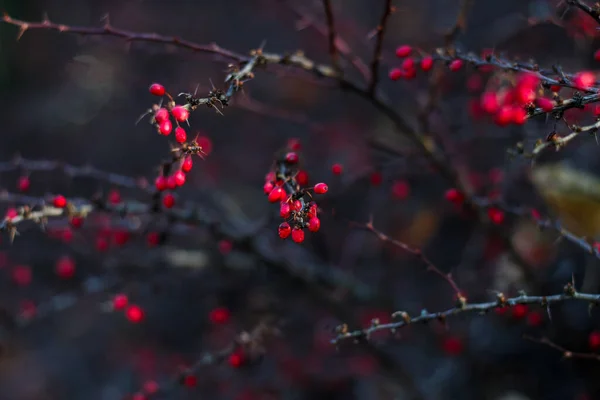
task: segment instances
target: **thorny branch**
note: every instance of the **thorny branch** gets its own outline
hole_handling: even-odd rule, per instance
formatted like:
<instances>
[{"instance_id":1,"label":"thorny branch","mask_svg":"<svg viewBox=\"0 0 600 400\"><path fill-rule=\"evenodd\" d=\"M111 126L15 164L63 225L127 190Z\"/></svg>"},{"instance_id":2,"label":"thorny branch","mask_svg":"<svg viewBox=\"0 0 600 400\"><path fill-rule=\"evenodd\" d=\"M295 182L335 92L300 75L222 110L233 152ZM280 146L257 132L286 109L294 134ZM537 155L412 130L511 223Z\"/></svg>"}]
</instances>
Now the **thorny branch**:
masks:
<instances>
[{"instance_id":1,"label":"thorny branch","mask_svg":"<svg viewBox=\"0 0 600 400\"><path fill-rule=\"evenodd\" d=\"M547 296L529 296L525 294L512 298L506 298L503 293L498 293L496 297L496 301L483 303L474 303L472 304L459 302L457 306L447 310L433 313L423 310L418 315L413 317L407 311L396 311L391 315L396 321L389 323L381 324L377 321L373 321L372 325L367 328L350 332L346 325L342 325L337 328L338 333L337 337L332 340L332 344L339 344L342 340L364 338L368 339L374 332L387 330L395 332L399 329L411 324L435 321L445 322L449 317L464 313L478 313L483 314L497 308L510 307L520 304L529 305L536 304L548 309L551 305L574 300L590 303L591 306L596 306L600 304L600 295L596 294L588 294L576 292L572 284L565 285L563 293Z\"/></svg>"},{"instance_id":2,"label":"thorny branch","mask_svg":"<svg viewBox=\"0 0 600 400\"><path fill-rule=\"evenodd\" d=\"M600 24L600 7L597 2L593 7L588 5L582 0L565 0L568 5L574 6L578 8L587 14L592 18L598 23Z\"/></svg>"}]
</instances>

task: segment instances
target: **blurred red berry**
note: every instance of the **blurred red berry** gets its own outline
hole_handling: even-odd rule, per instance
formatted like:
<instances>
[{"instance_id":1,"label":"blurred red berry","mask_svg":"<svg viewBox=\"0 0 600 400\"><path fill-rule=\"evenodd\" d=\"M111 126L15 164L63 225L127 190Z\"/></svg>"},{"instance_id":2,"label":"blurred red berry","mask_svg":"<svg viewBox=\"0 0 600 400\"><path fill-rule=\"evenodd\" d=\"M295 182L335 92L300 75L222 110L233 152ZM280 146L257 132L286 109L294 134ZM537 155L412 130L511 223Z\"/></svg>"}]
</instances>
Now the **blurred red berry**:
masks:
<instances>
[{"instance_id":1,"label":"blurred red berry","mask_svg":"<svg viewBox=\"0 0 600 400\"><path fill-rule=\"evenodd\" d=\"M186 156L181 165L181 170L186 173L189 173L191 170L193 166L193 161L191 156Z\"/></svg>"},{"instance_id":2,"label":"blurred red berry","mask_svg":"<svg viewBox=\"0 0 600 400\"><path fill-rule=\"evenodd\" d=\"M389 72L389 79L393 81L396 81L400 79L403 75L403 71L399 68L392 68Z\"/></svg>"},{"instance_id":3,"label":"blurred red berry","mask_svg":"<svg viewBox=\"0 0 600 400\"><path fill-rule=\"evenodd\" d=\"M443 342L443 349L446 354L450 356L457 356L462 353L464 349L464 345L461 339L454 337L446 337Z\"/></svg>"},{"instance_id":4,"label":"blurred red berry","mask_svg":"<svg viewBox=\"0 0 600 400\"><path fill-rule=\"evenodd\" d=\"M574 78L573 77L573 82L576 88L582 90L587 90L591 88L595 83L595 75L591 72L587 71L583 71L576 74Z\"/></svg>"},{"instance_id":5,"label":"blurred red berry","mask_svg":"<svg viewBox=\"0 0 600 400\"><path fill-rule=\"evenodd\" d=\"M285 161L290 164L297 164L299 160L298 154L294 152L288 152L285 157Z\"/></svg>"},{"instance_id":6,"label":"blurred red berry","mask_svg":"<svg viewBox=\"0 0 600 400\"><path fill-rule=\"evenodd\" d=\"M320 228L320 219L316 217L313 217L309 219L308 226L309 231L313 232L317 232Z\"/></svg>"},{"instance_id":7,"label":"blurred red berry","mask_svg":"<svg viewBox=\"0 0 600 400\"><path fill-rule=\"evenodd\" d=\"M179 143L181 144L186 142L187 138L187 135L185 129L179 126L175 129L175 140Z\"/></svg>"},{"instance_id":8,"label":"blurred red berry","mask_svg":"<svg viewBox=\"0 0 600 400\"><path fill-rule=\"evenodd\" d=\"M13 268L12 273L12 278L15 283L19 286L27 286L31 283L32 279L32 272L30 267L25 265L18 265Z\"/></svg>"},{"instance_id":9,"label":"blurred red berry","mask_svg":"<svg viewBox=\"0 0 600 400\"><path fill-rule=\"evenodd\" d=\"M302 170L296 174L296 180L299 185L304 186L308 185L309 179L308 173L306 171Z\"/></svg>"},{"instance_id":10,"label":"blurred red berry","mask_svg":"<svg viewBox=\"0 0 600 400\"><path fill-rule=\"evenodd\" d=\"M231 367L238 368L244 363L244 356L242 352L240 351L234 351L229 357L228 361Z\"/></svg>"},{"instance_id":11,"label":"blurred red berry","mask_svg":"<svg viewBox=\"0 0 600 400\"><path fill-rule=\"evenodd\" d=\"M121 203L121 196L118 190L114 189L110 191L108 195L108 200L110 204L116 205L120 203Z\"/></svg>"},{"instance_id":12,"label":"blurred red berry","mask_svg":"<svg viewBox=\"0 0 600 400\"><path fill-rule=\"evenodd\" d=\"M422 58L420 65L422 70L426 72L430 70L433 66L433 58L429 56Z\"/></svg>"},{"instance_id":13,"label":"blurred red berry","mask_svg":"<svg viewBox=\"0 0 600 400\"><path fill-rule=\"evenodd\" d=\"M128 297L124 294L118 294L113 297L112 304L114 309L117 310L121 310L125 308L127 306L128 302Z\"/></svg>"},{"instance_id":14,"label":"blurred red berry","mask_svg":"<svg viewBox=\"0 0 600 400\"><path fill-rule=\"evenodd\" d=\"M593 331L589 334L588 339L588 344L591 350L598 350L600 347L600 331Z\"/></svg>"},{"instance_id":15,"label":"blurred red berry","mask_svg":"<svg viewBox=\"0 0 600 400\"><path fill-rule=\"evenodd\" d=\"M449 65L449 69L454 72L455 72L461 69L463 65L464 64L462 60L458 59L454 59L456 60L451 61Z\"/></svg>"},{"instance_id":16,"label":"blurred red berry","mask_svg":"<svg viewBox=\"0 0 600 400\"><path fill-rule=\"evenodd\" d=\"M286 196L286 193L283 188L279 187L276 187L269 193L268 197L268 201L272 203L275 203L284 200Z\"/></svg>"},{"instance_id":17,"label":"blurred red berry","mask_svg":"<svg viewBox=\"0 0 600 400\"><path fill-rule=\"evenodd\" d=\"M18 190L22 192L26 192L29 190L30 186L30 181L29 177L25 176L21 176L20 178L19 176L17 187L18 185Z\"/></svg>"},{"instance_id":18,"label":"blurred red berry","mask_svg":"<svg viewBox=\"0 0 600 400\"><path fill-rule=\"evenodd\" d=\"M464 202L465 198L464 196L458 189L454 188L450 188L445 192L445 196L446 200L452 203L457 204L461 204Z\"/></svg>"},{"instance_id":19,"label":"blurred red berry","mask_svg":"<svg viewBox=\"0 0 600 400\"><path fill-rule=\"evenodd\" d=\"M383 178L382 174L378 171L374 171L370 176L370 182L372 186L378 186L382 184Z\"/></svg>"},{"instance_id":20,"label":"blurred red berry","mask_svg":"<svg viewBox=\"0 0 600 400\"><path fill-rule=\"evenodd\" d=\"M210 321L215 324L222 324L227 323L230 317L230 313L228 309L224 307L219 307L210 311L209 316Z\"/></svg>"},{"instance_id":21,"label":"blurred red berry","mask_svg":"<svg viewBox=\"0 0 600 400\"><path fill-rule=\"evenodd\" d=\"M65 256L58 259L56 265L55 269L56 273L59 277L63 279L67 279L72 278L75 274L75 262L70 256Z\"/></svg>"},{"instance_id":22,"label":"blurred red berry","mask_svg":"<svg viewBox=\"0 0 600 400\"><path fill-rule=\"evenodd\" d=\"M175 198L173 194L169 193L167 193L163 198L163 203L164 207L168 208L172 208L174 206L175 202Z\"/></svg>"},{"instance_id":23,"label":"blurred red berry","mask_svg":"<svg viewBox=\"0 0 600 400\"><path fill-rule=\"evenodd\" d=\"M158 83L154 83L149 87L149 91L152 95L159 96L164 96L166 92L164 86Z\"/></svg>"},{"instance_id":24,"label":"blurred red berry","mask_svg":"<svg viewBox=\"0 0 600 400\"><path fill-rule=\"evenodd\" d=\"M292 235L292 240L297 243L301 243L303 242L305 238L305 234L303 229L297 228L293 228L291 233Z\"/></svg>"},{"instance_id":25,"label":"blurred red berry","mask_svg":"<svg viewBox=\"0 0 600 400\"><path fill-rule=\"evenodd\" d=\"M167 178L162 175L161 175L157 177L155 181L155 187L157 191L164 191L167 187Z\"/></svg>"},{"instance_id":26,"label":"blurred red berry","mask_svg":"<svg viewBox=\"0 0 600 400\"><path fill-rule=\"evenodd\" d=\"M393 197L400 200L403 200L407 198L410 192L410 188L408 184L404 181L397 181L392 184L391 191Z\"/></svg>"},{"instance_id":27,"label":"blurred red berry","mask_svg":"<svg viewBox=\"0 0 600 400\"><path fill-rule=\"evenodd\" d=\"M67 203L67 201L65 197L61 195L58 195L54 197L53 202L54 207L58 208L62 208L66 207Z\"/></svg>"},{"instance_id":28,"label":"blurred red berry","mask_svg":"<svg viewBox=\"0 0 600 400\"><path fill-rule=\"evenodd\" d=\"M341 175L343 171L343 167L341 164L337 164L337 163L332 166L332 173L335 175Z\"/></svg>"},{"instance_id":29,"label":"blurred red berry","mask_svg":"<svg viewBox=\"0 0 600 400\"><path fill-rule=\"evenodd\" d=\"M512 307L511 314L511 316L515 319L521 319L525 317L527 315L528 311L528 306L524 304L516 304L516 305Z\"/></svg>"},{"instance_id":30,"label":"blurred red berry","mask_svg":"<svg viewBox=\"0 0 600 400\"><path fill-rule=\"evenodd\" d=\"M395 53L397 57L402 58L409 56L412 52L412 47L408 45L402 45L398 47L397 46Z\"/></svg>"},{"instance_id":31,"label":"blurred red berry","mask_svg":"<svg viewBox=\"0 0 600 400\"><path fill-rule=\"evenodd\" d=\"M144 318L144 314L143 309L136 305L131 305L126 308L126 309L125 313L126 317L130 322L137 323L141 322Z\"/></svg>"}]
</instances>

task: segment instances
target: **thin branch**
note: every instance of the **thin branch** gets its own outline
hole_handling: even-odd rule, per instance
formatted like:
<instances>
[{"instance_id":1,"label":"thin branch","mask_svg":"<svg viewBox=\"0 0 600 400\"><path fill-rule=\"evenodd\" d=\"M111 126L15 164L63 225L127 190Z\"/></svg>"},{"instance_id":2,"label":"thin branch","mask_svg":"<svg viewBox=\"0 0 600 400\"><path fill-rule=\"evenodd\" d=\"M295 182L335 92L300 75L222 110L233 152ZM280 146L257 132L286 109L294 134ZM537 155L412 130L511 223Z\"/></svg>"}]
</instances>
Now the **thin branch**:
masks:
<instances>
[{"instance_id":1,"label":"thin branch","mask_svg":"<svg viewBox=\"0 0 600 400\"><path fill-rule=\"evenodd\" d=\"M430 261L423 253L421 249L412 247L405 243L398 240L394 239L378 230L374 227L372 221L367 222L369 223L363 224L352 223L352 225L357 226L374 234L379 240L389 243L398 248L415 256L426 266L427 270L436 274L446 281L451 286L457 297L457 301L461 302L466 302L461 290L450 274L445 274Z\"/></svg>"},{"instance_id":2,"label":"thin branch","mask_svg":"<svg viewBox=\"0 0 600 400\"><path fill-rule=\"evenodd\" d=\"M594 7L590 6L581 0L566 0L566 3L569 5L575 6L587 14L592 18L598 23L600 24L600 7L596 2Z\"/></svg>"},{"instance_id":3,"label":"thin branch","mask_svg":"<svg viewBox=\"0 0 600 400\"><path fill-rule=\"evenodd\" d=\"M524 335L523 337L524 339L532 342L541 344L549 347L562 353L563 357L566 359L578 358L579 359L589 359L597 361L600 361L600 354L578 352L574 352L567 349L553 342L546 337L536 338L529 335Z\"/></svg>"},{"instance_id":4,"label":"thin branch","mask_svg":"<svg viewBox=\"0 0 600 400\"><path fill-rule=\"evenodd\" d=\"M337 35L335 27L334 15L331 0L323 0L323 4L325 12L328 30L328 36L329 50L334 68L341 76L341 68L339 62L339 58L338 49L336 45L336 37Z\"/></svg>"},{"instance_id":5,"label":"thin branch","mask_svg":"<svg viewBox=\"0 0 600 400\"><path fill-rule=\"evenodd\" d=\"M381 55L387 22L394 10L394 8L391 4L392 0L384 0L385 2L384 10L377 28L376 44L375 45L371 66L371 80L368 89L368 93L372 96L374 95L379 79L379 67L382 55Z\"/></svg>"},{"instance_id":6,"label":"thin branch","mask_svg":"<svg viewBox=\"0 0 600 400\"><path fill-rule=\"evenodd\" d=\"M350 339L369 338L374 332L387 330L394 332L399 329L415 323L425 323L433 321L438 321L445 322L447 318L453 316L464 313L485 313L497 308L510 307L520 304L528 305L533 304L537 304L545 308L551 305L574 300L578 301L587 302L593 305L600 305L600 294L588 294L576 292L572 284L565 285L563 293L549 296L530 296L523 294L517 297L511 298L506 298L502 293L498 293L496 301L483 303L477 303L469 304L465 302L447 310L433 313L423 310L417 316L413 317L406 311L397 311L391 315L397 321L384 324L376 323L377 321L367 328L350 332L346 325L342 325L337 328L338 335L330 342L337 344L342 341Z\"/></svg>"}]
</instances>

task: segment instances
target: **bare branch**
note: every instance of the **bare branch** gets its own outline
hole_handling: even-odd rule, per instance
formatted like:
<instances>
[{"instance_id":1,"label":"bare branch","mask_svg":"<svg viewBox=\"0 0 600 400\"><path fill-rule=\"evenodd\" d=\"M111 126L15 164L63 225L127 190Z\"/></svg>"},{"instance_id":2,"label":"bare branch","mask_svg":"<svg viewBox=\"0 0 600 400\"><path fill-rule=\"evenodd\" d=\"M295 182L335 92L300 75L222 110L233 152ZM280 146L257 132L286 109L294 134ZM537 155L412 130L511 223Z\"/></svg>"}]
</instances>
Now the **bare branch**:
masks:
<instances>
[{"instance_id":1,"label":"bare branch","mask_svg":"<svg viewBox=\"0 0 600 400\"><path fill-rule=\"evenodd\" d=\"M376 29L377 31L376 41L371 66L371 79L368 90L368 92L372 97L375 93L379 78L379 65L381 61L383 44L387 22L389 18L395 9L392 5L390 0L385 0L384 10L379 23Z\"/></svg>"}]
</instances>

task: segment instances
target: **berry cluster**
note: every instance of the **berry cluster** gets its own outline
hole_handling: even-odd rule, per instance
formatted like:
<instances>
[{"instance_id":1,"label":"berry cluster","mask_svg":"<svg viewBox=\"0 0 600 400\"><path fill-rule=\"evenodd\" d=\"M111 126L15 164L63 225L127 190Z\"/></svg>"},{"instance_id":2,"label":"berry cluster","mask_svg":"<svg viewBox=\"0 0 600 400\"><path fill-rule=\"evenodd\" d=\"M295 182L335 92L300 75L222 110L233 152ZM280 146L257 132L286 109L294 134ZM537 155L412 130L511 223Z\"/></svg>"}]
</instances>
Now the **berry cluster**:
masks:
<instances>
[{"instance_id":1,"label":"berry cluster","mask_svg":"<svg viewBox=\"0 0 600 400\"><path fill-rule=\"evenodd\" d=\"M297 243L302 243L305 238L304 228L312 232L317 232L320 228L321 223L318 217L318 206L312 199L311 191L317 194L324 194L329 190L326 183L318 183L312 187L303 187L308 181L306 173L299 169L299 156L297 152L298 146L293 144L278 153L272 169L265 177L265 182L263 188L264 192L268 197L270 203L279 203L280 207L279 215L285 220L278 226L278 233L280 238L285 239L291 236L292 240Z\"/></svg>"},{"instance_id":2,"label":"berry cluster","mask_svg":"<svg viewBox=\"0 0 600 400\"><path fill-rule=\"evenodd\" d=\"M157 192L172 191L179 187L184 185L186 181L186 174L190 172L193 166L192 156L197 155L203 158L206 154L203 148L198 141L198 136L189 142L186 130L181 125L181 123L188 123L191 108L190 104L180 105L176 104L172 96L166 91L164 86L158 83L153 83L149 88L149 92L153 95L161 97L159 104L155 104L144 115L152 114L150 121L155 127L158 133L165 136L169 136L174 130L175 141L179 144L172 148L172 160L162 165L161 174L155 179L155 187ZM165 208L172 208L175 204L175 197L172 193L168 192L162 196L162 203ZM164 107L162 105L162 98L166 97L168 100ZM176 125L173 131L173 122Z\"/></svg>"}]
</instances>

